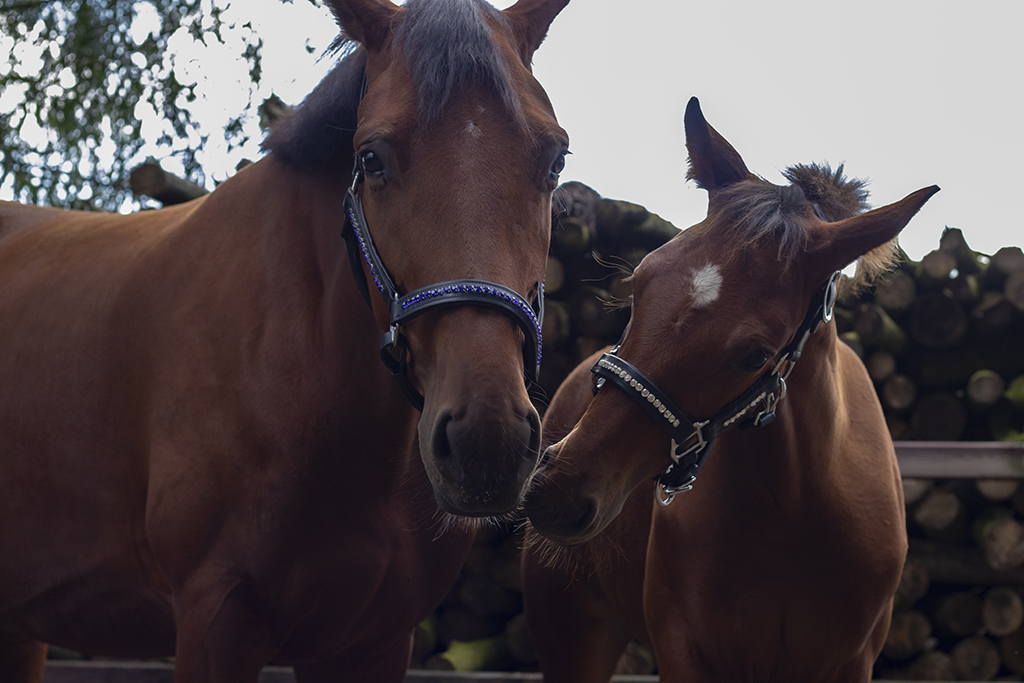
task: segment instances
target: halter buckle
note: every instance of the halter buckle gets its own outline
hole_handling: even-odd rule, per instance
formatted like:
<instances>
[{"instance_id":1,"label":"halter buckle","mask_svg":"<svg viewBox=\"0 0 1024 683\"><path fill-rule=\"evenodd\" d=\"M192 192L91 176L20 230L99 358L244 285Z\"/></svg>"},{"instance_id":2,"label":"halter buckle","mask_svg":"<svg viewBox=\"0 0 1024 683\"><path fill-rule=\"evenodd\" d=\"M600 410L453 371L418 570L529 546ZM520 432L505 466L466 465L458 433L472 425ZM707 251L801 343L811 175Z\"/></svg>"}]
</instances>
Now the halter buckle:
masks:
<instances>
[{"instance_id":1,"label":"halter buckle","mask_svg":"<svg viewBox=\"0 0 1024 683\"><path fill-rule=\"evenodd\" d=\"M658 481L655 488L655 500L660 507L667 507L674 499L675 495L682 492L692 490L696 477L692 474L688 480L681 484L676 486L668 486Z\"/></svg>"},{"instance_id":2,"label":"halter buckle","mask_svg":"<svg viewBox=\"0 0 1024 683\"><path fill-rule=\"evenodd\" d=\"M702 421L693 424L694 430L692 434L686 439L688 441L696 435L697 441L684 451L677 453L677 449L687 442L681 444L676 442L674 438L671 439L670 457L674 463L678 464L682 458L696 451L698 452L704 448L708 443L704 437L702 431L703 427L707 426L708 421Z\"/></svg>"},{"instance_id":3,"label":"halter buckle","mask_svg":"<svg viewBox=\"0 0 1024 683\"><path fill-rule=\"evenodd\" d=\"M776 418L776 407L786 395L787 387L784 377L779 377L778 395L774 392L770 393L766 399L765 404L765 408L758 413L753 422L753 427L761 427L770 424ZM786 373L788 376L788 368Z\"/></svg>"}]
</instances>

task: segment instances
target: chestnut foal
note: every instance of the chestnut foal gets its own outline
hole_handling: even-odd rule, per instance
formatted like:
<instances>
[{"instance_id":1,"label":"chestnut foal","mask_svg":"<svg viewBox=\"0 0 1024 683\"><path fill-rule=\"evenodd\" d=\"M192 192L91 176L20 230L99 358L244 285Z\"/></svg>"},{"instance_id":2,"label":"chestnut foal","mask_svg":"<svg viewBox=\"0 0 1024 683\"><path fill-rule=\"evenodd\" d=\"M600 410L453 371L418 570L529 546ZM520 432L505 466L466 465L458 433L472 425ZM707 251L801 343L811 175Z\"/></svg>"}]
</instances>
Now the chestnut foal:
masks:
<instances>
[{"instance_id":1,"label":"chestnut foal","mask_svg":"<svg viewBox=\"0 0 1024 683\"><path fill-rule=\"evenodd\" d=\"M922 189L900 201L864 214L864 186L822 166L796 166L785 173L793 185L778 187L753 175L730 144L707 123L695 99L684 115L692 177L709 193L708 217L648 256L634 272L632 318L618 347L596 355L574 370L555 395L543 423L547 449L527 495L525 509L537 535L524 556L524 589L529 622L548 683L607 681L625 644L634 637L654 648L662 681L711 682L864 683L885 639L907 545L900 478L892 444L872 384L858 356L838 338L831 316L839 270L860 257L859 274L883 272L895 254L895 237L938 187Z\"/></svg>"}]
</instances>

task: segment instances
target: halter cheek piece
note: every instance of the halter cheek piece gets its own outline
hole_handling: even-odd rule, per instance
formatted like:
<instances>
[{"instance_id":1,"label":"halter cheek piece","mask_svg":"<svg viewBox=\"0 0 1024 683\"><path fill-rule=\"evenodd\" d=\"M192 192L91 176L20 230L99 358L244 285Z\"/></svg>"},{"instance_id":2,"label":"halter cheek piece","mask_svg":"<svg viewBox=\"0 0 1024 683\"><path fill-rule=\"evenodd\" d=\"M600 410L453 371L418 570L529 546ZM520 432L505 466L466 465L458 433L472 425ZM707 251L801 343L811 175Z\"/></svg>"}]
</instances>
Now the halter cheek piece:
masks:
<instances>
[{"instance_id":1,"label":"halter cheek piece","mask_svg":"<svg viewBox=\"0 0 1024 683\"><path fill-rule=\"evenodd\" d=\"M367 265L375 285L389 309L390 325L381 342L381 357L414 407L422 411L425 398L414 387L408 375L408 348L406 339L399 329L402 324L430 310L443 307L469 305L493 308L510 317L523 332L524 379L527 386L536 381L542 354L542 328L544 293L543 281L536 283L536 304L532 305L520 295L505 286L481 280L459 279L444 281L400 295L380 256L368 230L359 190L363 175L357 159L352 184L345 196L344 207L347 218L342 234L346 241L351 268L358 288L366 302L371 305L368 283L362 266L363 260Z\"/></svg>"},{"instance_id":2,"label":"halter cheek piece","mask_svg":"<svg viewBox=\"0 0 1024 683\"><path fill-rule=\"evenodd\" d=\"M709 419L695 423L686 418L665 392L633 365L616 355L622 342L609 353L605 353L591 369L594 377L594 395L609 382L640 406L671 438L670 456L673 463L656 479L655 498L660 505L667 506L677 493L691 489L698 473L704 463L716 437L724 430L738 423L741 429L766 425L774 420L776 407L786 394L786 380L800 356L809 337L832 318L839 274L837 270L825 285L822 296L816 297L790 344L784 348L774 369L764 374L737 398Z\"/></svg>"}]
</instances>

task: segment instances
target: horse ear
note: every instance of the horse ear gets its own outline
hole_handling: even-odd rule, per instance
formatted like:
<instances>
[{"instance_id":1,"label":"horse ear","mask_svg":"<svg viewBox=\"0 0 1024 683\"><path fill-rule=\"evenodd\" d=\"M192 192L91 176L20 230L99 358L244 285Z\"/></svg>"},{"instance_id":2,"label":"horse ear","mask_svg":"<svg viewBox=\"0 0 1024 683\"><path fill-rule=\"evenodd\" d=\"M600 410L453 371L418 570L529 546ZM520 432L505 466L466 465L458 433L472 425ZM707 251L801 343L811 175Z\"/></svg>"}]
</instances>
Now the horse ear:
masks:
<instances>
[{"instance_id":1,"label":"horse ear","mask_svg":"<svg viewBox=\"0 0 1024 683\"><path fill-rule=\"evenodd\" d=\"M550 24L563 8L568 4L569 0L519 0L516 4L504 10L504 15L511 21L515 35L518 40L521 54L524 64L529 67L532 60L532 55L539 47L546 36Z\"/></svg>"},{"instance_id":2,"label":"horse ear","mask_svg":"<svg viewBox=\"0 0 1024 683\"><path fill-rule=\"evenodd\" d=\"M697 98L693 97L689 100L684 117L684 124L690 164L688 178L696 181L698 185L710 193L719 188L752 177L738 152L705 120Z\"/></svg>"},{"instance_id":3,"label":"horse ear","mask_svg":"<svg viewBox=\"0 0 1024 683\"><path fill-rule=\"evenodd\" d=\"M833 223L821 223L815 230L811 249L814 253L814 261L821 270L821 279L827 278L828 274L843 268L870 251L894 239L920 209L940 188L934 185L919 190L894 203Z\"/></svg>"},{"instance_id":4,"label":"horse ear","mask_svg":"<svg viewBox=\"0 0 1024 683\"><path fill-rule=\"evenodd\" d=\"M400 8L388 0L328 0L328 3L345 34L350 38L360 43L369 50L381 48L390 36L395 15L399 12Z\"/></svg>"}]
</instances>

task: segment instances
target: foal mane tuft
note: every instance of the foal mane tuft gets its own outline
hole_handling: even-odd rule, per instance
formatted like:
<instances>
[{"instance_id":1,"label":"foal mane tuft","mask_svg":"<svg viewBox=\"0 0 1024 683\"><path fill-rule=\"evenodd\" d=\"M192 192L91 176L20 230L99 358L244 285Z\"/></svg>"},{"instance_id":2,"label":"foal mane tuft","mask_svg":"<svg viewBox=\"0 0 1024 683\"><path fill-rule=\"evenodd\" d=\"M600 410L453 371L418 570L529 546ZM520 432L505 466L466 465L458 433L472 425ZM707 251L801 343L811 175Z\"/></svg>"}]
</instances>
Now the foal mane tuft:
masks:
<instances>
[{"instance_id":1,"label":"foal mane tuft","mask_svg":"<svg viewBox=\"0 0 1024 683\"><path fill-rule=\"evenodd\" d=\"M836 222L869 210L867 180L845 177L843 164L834 170L827 164L795 164L782 173L792 185L778 186L763 180L744 180L716 191L714 200L715 210L729 217L734 226L741 245L750 245L771 237L779 243L778 258L787 263L805 247L808 236L809 210L813 211L822 221ZM872 284L900 261L901 252L895 239L861 256L857 261L857 273L853 279L843 278L844 288L856 291Z\"/></svg>"},{"instance_id":2,"label":"foal mane tuft","mask_svg":"<svg viewBox=\"0 0 1024 683\"><path fill-rule=\"evenodd\" d=\"M802 188L806 197L814 204L819 214L824 220L836 221L851 217L869 210L867 180L844 177L842 164L833 172L828 164L799 164L786 169L783 175L792 183ZM886 273L898 264L903 256L897 240L893 239L858 258L855 278L842 278L841 283L843 294L856 293L874 284Z\"/></svg>"},{"instance_id":3,"label":"foal mane tuft","mask_svg":"<svg viewBox=\"0 0 1024 683\"><path fill-rule=\"evenodd\" d=\"M404 59L418 87L419 117L425 124L440 116L451 97L471 82L489 84L519 124L523 119L522 108L507 65L500 52L488 24L488 19L507 27L505 16L483 0L408 0L404 6L391 48ZM344 53L343 59L303 101L293 114L276 124L262 145L264 151L271 151L291 166L305 170L320 170L348 160L357 123L357 110L362 93L367 51L343 36L331 45L330 51Z\"/></svg>"}]
</instances>

